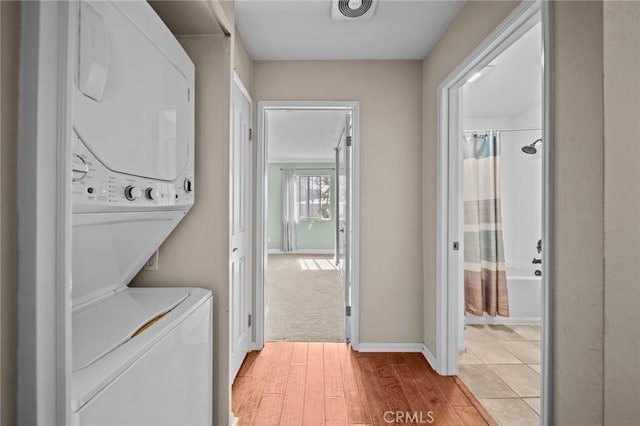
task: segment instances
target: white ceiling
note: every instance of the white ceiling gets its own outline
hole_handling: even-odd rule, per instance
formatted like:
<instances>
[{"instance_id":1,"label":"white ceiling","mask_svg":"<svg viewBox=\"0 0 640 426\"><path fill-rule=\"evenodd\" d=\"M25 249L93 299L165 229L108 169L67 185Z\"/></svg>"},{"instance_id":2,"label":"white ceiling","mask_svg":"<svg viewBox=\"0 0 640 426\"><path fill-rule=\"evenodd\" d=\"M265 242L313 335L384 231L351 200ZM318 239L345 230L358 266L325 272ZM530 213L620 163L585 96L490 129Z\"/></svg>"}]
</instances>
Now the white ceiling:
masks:
<instances>
[{"instance_id":1,"label":"white ceiling","mask_svg":"<svg viewBox=\"0 0 640 426\"><path fill-rule=\"evenodd\" d=\"M337 145L345 123L346 112L331 110L276 110L267 112L268 162L299 162L322 161L334 161L335 155L334 149Z\"/></svg>"},{"instance_id":2,"label":"white ceiling","mask_svg":"<svg viewBox=\"0 0 640 426\"><path fill-rule=\"evenodd\" d=\"M482 117L493 117L508 118L513 117L540 106L542 102L542 60L541 37L541 25L537 24L491 63L495 67L492 72L472 83L468 83L463 86L464 106L464 116L477 118Z\"/></svg>"},{"instance_id":3,"label":"white ceiling","mask_svg":"<svg viewBox=\"0 0 640 426\"><path fill-rule=\"evenodd\" d=\"M380 0L373 18L369 20L336 21L331 18L331 0L291 0L285 1L263 0L236 0L235 7L237 24L253 60L376 59L423 59L465 2L456 0L439 1L429 0Z\"/></svg>"}]
</instances>

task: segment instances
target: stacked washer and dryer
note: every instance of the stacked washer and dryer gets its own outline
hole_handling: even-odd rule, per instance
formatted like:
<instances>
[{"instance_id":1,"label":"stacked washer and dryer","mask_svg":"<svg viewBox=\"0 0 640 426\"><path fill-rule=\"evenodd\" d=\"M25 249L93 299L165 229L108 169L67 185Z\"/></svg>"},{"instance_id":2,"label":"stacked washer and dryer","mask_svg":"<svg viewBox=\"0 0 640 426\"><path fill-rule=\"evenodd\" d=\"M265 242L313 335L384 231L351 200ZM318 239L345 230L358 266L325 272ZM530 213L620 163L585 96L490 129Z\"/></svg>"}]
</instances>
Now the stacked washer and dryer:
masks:
<instances>
[{"instance_id":1,"label":"stacked washer and dryer","mask_svg":"<svg viewBox=\"0 0 640 426\"><path fill-rule=\"evenodd\" d=\"M212 308L210 291L196 288L129 288L128 284L191 208L194 198L194 65L169 30L146 2L83 2L79 3L78 54L76 79L73 92L72 265L72 362L71 407L73 423L77 425L203 425L212 423Z\"/></svg>"}]
</instances>

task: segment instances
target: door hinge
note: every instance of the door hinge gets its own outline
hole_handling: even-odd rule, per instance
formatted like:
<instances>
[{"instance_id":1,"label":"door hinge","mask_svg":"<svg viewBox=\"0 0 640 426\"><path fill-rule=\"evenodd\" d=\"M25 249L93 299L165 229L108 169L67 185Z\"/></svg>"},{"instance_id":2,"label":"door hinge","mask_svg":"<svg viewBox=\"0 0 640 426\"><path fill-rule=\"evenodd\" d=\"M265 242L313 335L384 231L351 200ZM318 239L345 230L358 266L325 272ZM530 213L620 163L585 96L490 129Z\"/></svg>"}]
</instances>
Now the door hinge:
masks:
<instances>
[{"instance_id":1,"label":"door hinge","mask_svg":"<svg viewBox=\"0 0 640 426\"><path fill-rule=\"evenodd\" d=\"M352 136L347 136L346 141L346 146L348 147L352 146Z\"/></svg>"},{"instance_id":2,"label":"door hinge","mask_svg":"<svg viewBox=\"0 0 640 426\"><path fill-rule=\"evenodd\" d=\"M346 316L349 317L351 316L351 306L346 306Z\"/></svg>"},{"instance_id":3,"label":"door hinge","mask_svg":"<svg viewBox=\"0 0 640 426\"><path fill-rule=\"evenodd\" d=\"M248 327L251 327L252 323L252 317L250 313L248 316Z\"/></svg>"},{"instance_id":4,"label":"door hinge","mask_svg":"<svg viewBox=\"0 0 640 426\"><path fill-rule=\"evenodd\" d=\"M190 88L188 88L187 93L187 97L188 101L192 100L190 98Z\"/></svg>"},{"instance_id":5,"label":"door hinge","mask_svg":"<svg viewBox=\"0 0 640 426\"><path fill-rule=\"evenodd\" d=\"M249 141L252 141L252 135L253 131L252 133L252 128L249 128Z\"/></svg>"},{"instance_id":6,"label":"door hinge","mask_svg":"<svg viewBox=\"0 0 640 426\"><path fill-rule=\"evenodd\" d=\"M455 251L459 251L459 242L453 242L453 250Z\"/></svg>"}]
</instances>

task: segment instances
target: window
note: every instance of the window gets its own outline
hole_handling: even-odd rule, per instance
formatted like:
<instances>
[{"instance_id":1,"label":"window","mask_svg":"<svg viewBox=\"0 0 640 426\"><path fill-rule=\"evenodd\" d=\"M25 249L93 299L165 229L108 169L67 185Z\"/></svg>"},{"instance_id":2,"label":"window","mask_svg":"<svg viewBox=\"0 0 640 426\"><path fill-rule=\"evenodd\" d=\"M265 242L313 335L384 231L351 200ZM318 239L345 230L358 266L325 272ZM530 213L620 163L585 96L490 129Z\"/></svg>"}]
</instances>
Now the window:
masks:
<instances>
[{"instance_id":1,"label":"window","mask_svg":"<svg viewBox=\"0 0 640 426\"><path fill-rule=\"evenodd\" d=\"M298 217L303 220L314 219L328 220L331 216L330 201L330 175L323 175L321 176L298 176Z\"/></svg>"}]
</instances>

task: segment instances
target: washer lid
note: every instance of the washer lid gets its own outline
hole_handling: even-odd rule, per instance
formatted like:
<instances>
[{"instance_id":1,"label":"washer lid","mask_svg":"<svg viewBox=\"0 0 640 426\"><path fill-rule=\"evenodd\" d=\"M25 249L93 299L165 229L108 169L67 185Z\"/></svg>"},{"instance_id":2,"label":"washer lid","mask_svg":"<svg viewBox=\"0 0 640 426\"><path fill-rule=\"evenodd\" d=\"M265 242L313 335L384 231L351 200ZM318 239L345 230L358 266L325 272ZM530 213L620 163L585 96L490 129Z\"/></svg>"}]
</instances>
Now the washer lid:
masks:
<instances>
[{"instance_id":1,"label":"washer lid","mask_svg":"<svg viewBox=\"0 0 640 426\"><path fill-rule=\"evenodd\" d=\"M188 164L192 120L193 64L167 28L146 3L82 2L80 10L78 73L74 93L73 126L82 141L104 166L112 171L154 179L173 181L184 171Z\"/></svg>"},{"instance_id":2,"label":"washer lid","mask_svg":"<svg viewBox=\"0 0 640 426\"><path fill-rule=\"evenodd\" d=\"M152 327L155 320L174 309L190 295L189 289L154 289L154 291L145 291L125 290L106 297L92 304L76 310L72 314L72 371L80 370L90 365L120 346L135 338L146 330L145 326Z\"/></svg>"}]
</instances>

